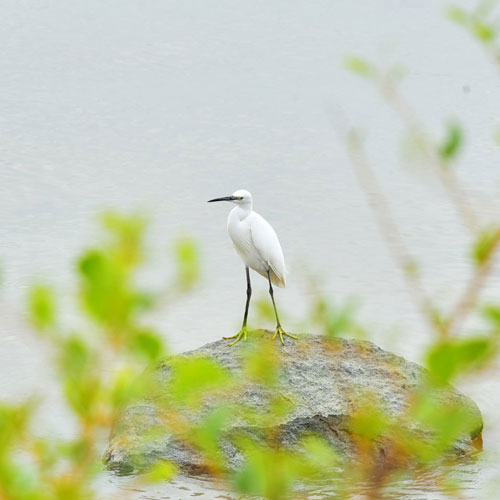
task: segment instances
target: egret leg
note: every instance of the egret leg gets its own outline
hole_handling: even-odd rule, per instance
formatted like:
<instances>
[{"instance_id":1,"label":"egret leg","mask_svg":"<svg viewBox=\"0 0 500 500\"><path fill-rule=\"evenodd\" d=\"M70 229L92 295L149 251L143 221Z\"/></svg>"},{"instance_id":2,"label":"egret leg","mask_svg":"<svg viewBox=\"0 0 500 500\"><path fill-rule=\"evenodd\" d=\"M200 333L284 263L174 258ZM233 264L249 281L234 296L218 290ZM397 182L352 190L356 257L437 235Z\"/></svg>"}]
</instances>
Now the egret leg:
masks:
<instances>
[{"instance_id":1,"label":"egret leg","mask_svg":"<svg viewBox=\"0 0 500 500\"><path fill-rule=\"evenodd\" d=\"M284 345L283 334L293 339L297 339L297 337L286 332L281 326L278 315L277 309L275 304L274 297L273 289L269 269L267 273L269 284L269 292L271 296L272 301L276 319L277 323L276 331L271 340L275 340L278 335L282 344Z\"/></svg>"},{"instance_id":2,"label":"egret leg","mask_svg":"<svg viewBox=\"0 0 500 500\"><path fill-rule=\"evenodd\" d=\"M244 316L242 328L236 335L228 337L222 337L225 339L236 339L228 345L232 346L241 340L242 336L245 341L247 340L247 320L250 300L252 292L249 272L249 268L246 266L247 290L247 297Z\"/></svg>"}]
</instances>

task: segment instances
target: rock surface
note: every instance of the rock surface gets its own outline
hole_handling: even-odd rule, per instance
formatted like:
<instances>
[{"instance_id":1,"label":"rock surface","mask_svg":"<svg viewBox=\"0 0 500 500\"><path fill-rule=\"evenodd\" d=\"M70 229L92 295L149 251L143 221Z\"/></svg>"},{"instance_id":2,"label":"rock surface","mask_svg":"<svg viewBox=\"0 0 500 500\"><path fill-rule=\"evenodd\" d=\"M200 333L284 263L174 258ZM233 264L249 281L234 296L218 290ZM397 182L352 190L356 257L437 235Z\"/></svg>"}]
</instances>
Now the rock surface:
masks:
<instances>
[{"instance_id":1,"label":"rock surface","mask_svg":"<svg viewBox=\"0 0 500 500\"><path fill-rule=\"evenodd\" d=\"M280 380L274 391L294 402L293 410L284 416L277 426L280 446L293 447L304 433L313 432L322 436L347 456L355 456L356 441L350 430L349 423L360 397L368 392L375 395L389 417L396 418L402 415L411 400L415 390L428 374L424 368L386 351L367 341L341 339L329 341L317 336L302 336L296 341L287 338L284 346L278 345L282 363ZM126 408L116 425L104 458L108 468L124 474L137 472L160 459L173 460L184 472L195 473L206 472L203 460L195 450L165 432L151 436L151 430L162 426L155 401L146 400ZM475 403L452 387L447 387L439 390L436 396L436 404L445 407L451 404L466 412L471 427L453 446L450 451L457 454L465 454L477 449L477 443L481 436L482 417ZM208 356L233 373L241 377L242 355L251 343L262 341L260 337L269 337L273 333L266 331L251 332L247 343L242 341L233 347L228 347L228 341L220 339L181 356ZM253 383L248 383L238 398L238 404L257 409L265 408L269 399L265 389ZM242 456L229 438L220 444L229 468L237 468L242 463ZM157 368L158 384L167 384L170 374L167 361ZM259 430L247 426L243 431L258 436ZM231 428L245 426L242 421L231 421ZM380 456L385 455L384 444L380 443ZM207 406L221 404L214 401Z\"/></svg>"}]
</instances>

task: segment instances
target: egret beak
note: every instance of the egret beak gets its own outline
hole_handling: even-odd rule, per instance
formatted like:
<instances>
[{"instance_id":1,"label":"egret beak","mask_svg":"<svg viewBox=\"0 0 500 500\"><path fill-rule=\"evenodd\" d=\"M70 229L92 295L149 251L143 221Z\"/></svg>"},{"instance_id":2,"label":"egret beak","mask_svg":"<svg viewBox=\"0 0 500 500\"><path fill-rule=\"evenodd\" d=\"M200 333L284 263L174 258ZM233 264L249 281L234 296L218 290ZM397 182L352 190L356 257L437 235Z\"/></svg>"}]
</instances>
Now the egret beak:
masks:
<instances>
[{"instance_id":1,"label":"egret beak","mask_svg":"<svg viewBox=\"0 0 500 500\"><path fill-rule=\"evenodd\" d=\"M227 201L233 201L239 199L235 196L231 196L222 197L209 200L207 201L210 202Z\"/></svg>"}]
</instances>

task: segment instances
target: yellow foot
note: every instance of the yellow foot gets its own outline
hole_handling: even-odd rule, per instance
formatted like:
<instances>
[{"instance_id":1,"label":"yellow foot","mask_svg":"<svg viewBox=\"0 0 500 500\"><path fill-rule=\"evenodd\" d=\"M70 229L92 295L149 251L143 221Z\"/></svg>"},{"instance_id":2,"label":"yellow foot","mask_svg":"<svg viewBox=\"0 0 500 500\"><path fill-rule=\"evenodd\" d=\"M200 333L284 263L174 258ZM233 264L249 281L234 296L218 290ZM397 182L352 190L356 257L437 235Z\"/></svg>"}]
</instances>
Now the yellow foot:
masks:
<instances>
[{"instance_id":1,"label":"yellow foot","mask_svg":"<svg viewBox=\"0 0 500 500\"><path fill-rule=\"evenodd\" d=\"M227 337L223 337L223 339L235 339L234 341L229 344L229 346L232 346L241 340L242 336L245 341L247 340L247 332L248 332L246 328L242 328L242 330L235 335L233 336Z\"/></svg>"},{"instance_id":2,"label":"yellow foot","mask_svg":"<svg viewBox=\"0 0 500 500\"><path fill-rule=\"evenodd\" d=\"M297 339L297 337L288 333L285 331L283 329L280 325L278 325L274 334L272 338L272 340L275 340L278 335L282 344L284 345L284 342L283 335L285 335L291 338L296 339Z\"/></svg>"}]
</instances>

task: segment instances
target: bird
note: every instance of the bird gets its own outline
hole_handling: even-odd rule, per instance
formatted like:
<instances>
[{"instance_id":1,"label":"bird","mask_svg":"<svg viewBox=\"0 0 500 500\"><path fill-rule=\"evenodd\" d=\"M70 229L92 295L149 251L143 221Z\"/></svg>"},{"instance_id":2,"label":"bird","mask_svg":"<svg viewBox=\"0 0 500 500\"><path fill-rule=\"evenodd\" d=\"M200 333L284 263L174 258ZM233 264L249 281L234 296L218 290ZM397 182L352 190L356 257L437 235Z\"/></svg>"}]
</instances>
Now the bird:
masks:
<instances>
[{"instance_id":1,"label":"bird","mask_svg":"<svg viewBox=\"0 0 500 500\"><path fill-rule=\"evenodd\" d=\"M285 287L287 270L281 245L273 228L264 218L253 210L252 194L244 189L235 191L232 195L208 200L208 203L226 201L237 205L230 211L227 221L227 230L235 248L244 263L247 283L245 312L241 330L235 336L225 337L223 339L236 339L228 345L232 346L242 339L247 340L247 322L250 300L252 292L249 269L254 270L268 280L270 293L277 324L272 340L276 340L277 335L284 346L284 336L297 339L282 328L274 299L273 284L279 287Z\"/></svg>"}]
</instances>

